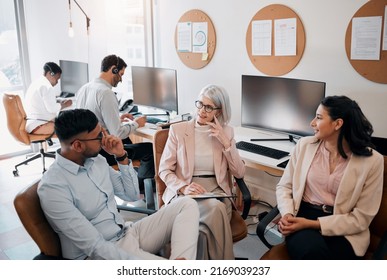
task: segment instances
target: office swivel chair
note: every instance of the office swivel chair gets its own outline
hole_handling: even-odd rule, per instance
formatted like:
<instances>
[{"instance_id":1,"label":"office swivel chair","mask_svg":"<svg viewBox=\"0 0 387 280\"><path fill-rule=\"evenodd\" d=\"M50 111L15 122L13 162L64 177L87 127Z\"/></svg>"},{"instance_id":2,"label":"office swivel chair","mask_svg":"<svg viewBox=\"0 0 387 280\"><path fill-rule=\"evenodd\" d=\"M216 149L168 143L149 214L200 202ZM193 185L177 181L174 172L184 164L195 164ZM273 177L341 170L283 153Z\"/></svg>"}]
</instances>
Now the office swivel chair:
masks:
<instances>
[{"instance_id":1,"label":"office swivel chair","mask_svg":"<svg viewBox=\"0 0 387 280\"><path fill-rule=\"evenodd\" d=\"M381 205L377 214L372 221L369 228L371 233L370 240L370 244L364 257L364 259L387 259L387 221L386 223L387 215L387 156L384 156L384 167L383 190ZM263 260L283 260L290 259L286 248L286 244L284 243L273 245L267 240L265 234L269 223L279 215L279 211L277 207L274 207L259 223L256 230L257 234L260 239L269 249L261 258Z\"/></svg>"},{"instance_id":2,"label":"office swivel chair","mask_svg":"<svg viewBox=\"0 0 387 280\"><path fill-rule=\"evenodd\" d=\"M166 188L165 184L158 175L159 165L161 156L163 152L169 133L169 129L157 130L154 136L153 143L153 148L155 164L155 179L145 179L144 183L145 185L145 190L149 191L156 188L156 203L151 203L150 201L154 195L146 192L147 203L148 207L154 207L158 210L163 204L162 196ZM230 220L232 230L233 242L236 242L241 240L247 236L247 226L244 220L247 218L250 209L251 203L251 196L249 191L243 179L244 178L234 178L239 188L243 202L243 210L241 215L238 211L234 209L232 215L231 222ZM232 180L230 175L230 185ZM155 184L155 188L152 186Z\"/></svg>"},{"instance_id":3,"label":"office swivel chair","mask_svg":"<svg viewBox=\"0 0 387 280\"><path fill-rule=\"evenodd\" d=\"M61 247L59 237L49 224L41 208L40 201L37 192L38 185L40 180L38 180L17 194L14 200L14 206L19 217L25 229L40 249L40 253L32 259L37 260L46 260L63 259L61 251ZM156 211L134 207L117 206L119 210L128 211L150 215Z\"/></svg>"},{"instance_id":4,"label":"office swivel chair","mask_svg":"<svg viewBox=\"0 0 387 280\"><path fill-rule=\"evenodd\" d=\"M27 164L32 161L41 157L43 165L43 174L46 170L45 165L45 157L55 158L55 153L49 153L44 151L43 143L46 142L50 145L53 145L51 138L54 134L48 134L36 135L28 133L25 129L27 118L26 114L24 110L20 96L16 95L4 94L3 97L3 103L5 108L7 119L7 124L9 131L14 138L18 141L23 144L28 145L35 143L39 144L39 153L38 153L15 166L15 170L13 172L14 176L19 176L18 168L20 165Z\"/></svg>"}]
</instances>

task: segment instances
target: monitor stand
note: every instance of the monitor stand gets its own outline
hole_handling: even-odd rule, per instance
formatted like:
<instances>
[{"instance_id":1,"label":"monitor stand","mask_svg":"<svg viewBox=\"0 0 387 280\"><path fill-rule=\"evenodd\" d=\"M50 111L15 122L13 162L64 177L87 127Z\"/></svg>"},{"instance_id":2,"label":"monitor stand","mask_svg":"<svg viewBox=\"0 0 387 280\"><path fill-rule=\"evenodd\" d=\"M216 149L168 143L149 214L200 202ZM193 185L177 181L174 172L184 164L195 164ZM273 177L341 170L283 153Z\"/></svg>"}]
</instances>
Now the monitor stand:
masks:
<instances>
[{"instance_id":1,"label":"monitor stand","mask_svg":"<svg viewBox=\"0 0 387 280\"><path fill-rule=\"evenodd\" d=\"M251 139L249 140L254 142L257 141L289 141L295 144L296 144L296 141L295 141L293 136L292 135L288 135L288 138L265 138Z\"/></svg>"}]
</instances>

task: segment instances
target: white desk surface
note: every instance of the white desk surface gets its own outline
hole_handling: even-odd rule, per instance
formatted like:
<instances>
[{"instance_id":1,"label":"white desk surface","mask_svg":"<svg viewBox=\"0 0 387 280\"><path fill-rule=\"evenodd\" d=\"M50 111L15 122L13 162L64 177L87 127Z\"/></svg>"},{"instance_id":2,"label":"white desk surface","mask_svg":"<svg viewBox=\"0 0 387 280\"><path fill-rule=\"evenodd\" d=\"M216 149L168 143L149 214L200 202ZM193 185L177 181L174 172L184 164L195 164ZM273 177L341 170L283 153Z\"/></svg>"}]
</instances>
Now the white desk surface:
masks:
<instances>
[{"instance_id":1,"label":"white desk surface","mask_svg":"<svg viewBox=\"0 0 387 280\"><path fill-rule=\"evenodd\" d=\"M289 152L291 154L295 146L295 144L289 141L264 141L254 142L249 140L252 139L282 138L287 139L286 135L265 131L241 127L234 127L234 135L236 142L240 141L244 141L285 151ZM256 154L248 152L242 150L238 150L241 157L245 162L247 166L267 171L276 175L281 175L284 169L277 166L280 163L290 158L290 156L285 157L279 160ZM136 135L152 140L153 140L153 136L157 130L157 126L148 123L143 127L136 129Z\"/></svg>"},{"instance_id":2,"label":"white desk surface","mask_svg":"<svg viewBox=\"0 0 387 280\"><path fill-rule=\"evenodd\" d=\"M287 135L267 131L252 129L241 127L235 127L234 129L236 142L243 141L249 142L260 145L288 152L291 154L295 148L295 144L289 141L257 141L259 142L249 141L252 139L259 139L282 138L287 139ZM290 155L279 160L264 156L240 150L239 149L240 156L246 161L252 164L262 165L276 170L282 173L284 168L277 167L278 164L290 158Z\"/></svg>"},{"instance_id":3,"label":"white desk surface","mask_svg":"<svg viewBox=\"0 0 387 280\"><path fill-rule=\"evenodd\" d=\"M153 140L153 137L156 132L158 129L157 125L149 123L146 123L144 127L140 127L136 129L135 134L138 136L151 140Z\"/></svg>"}]
</instances>

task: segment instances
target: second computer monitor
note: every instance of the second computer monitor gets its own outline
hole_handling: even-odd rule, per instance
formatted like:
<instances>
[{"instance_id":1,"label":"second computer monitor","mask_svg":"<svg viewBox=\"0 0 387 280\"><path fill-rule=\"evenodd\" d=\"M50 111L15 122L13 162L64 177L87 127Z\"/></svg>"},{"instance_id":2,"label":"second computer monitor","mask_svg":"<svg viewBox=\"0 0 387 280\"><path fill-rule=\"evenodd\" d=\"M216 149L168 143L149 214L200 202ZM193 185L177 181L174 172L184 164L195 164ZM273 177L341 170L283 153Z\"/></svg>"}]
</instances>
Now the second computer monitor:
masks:
<instances>
[{"instance_id":1,"label":"second computer monitor","mask_svg":"<svg viewBox=\"0 0 387 280\"><path fill-rule=\"evenodd\" d=\"M60 66L62 70L61 78L60 80L62 93L66 93L75 94L79 89L81 87L89 81L88 68L88 64L83 62L63 60L60 60Z\"/></svg>"},{"instance_id":2,"label":"second computer monitor","mask_svg":"<svg viewBox=\"0 0 387 280\"><path fill-rule=\"evenodd\" d=\"M241 118L242 126L275 131L295 136L301 136L312 135L313 131L310 126L310 123L315 116L316 110L325 95L325 82L264 76L256 76L242 75L242 114Z\"/></svg>"},{"instance_id":3,"label":"second computer monitor","mask_svg":"<svg viewBox=\"0 0 387 280\"><path fill-rule=\"evenodd\" d=\"M131 66L132 75L133 97L134 104L139 105L156 108L170 112L174 111L178 112L177 83L177 77L176 70L172 69L161 68L140 66Z\"/></svg>"}]
</instances>

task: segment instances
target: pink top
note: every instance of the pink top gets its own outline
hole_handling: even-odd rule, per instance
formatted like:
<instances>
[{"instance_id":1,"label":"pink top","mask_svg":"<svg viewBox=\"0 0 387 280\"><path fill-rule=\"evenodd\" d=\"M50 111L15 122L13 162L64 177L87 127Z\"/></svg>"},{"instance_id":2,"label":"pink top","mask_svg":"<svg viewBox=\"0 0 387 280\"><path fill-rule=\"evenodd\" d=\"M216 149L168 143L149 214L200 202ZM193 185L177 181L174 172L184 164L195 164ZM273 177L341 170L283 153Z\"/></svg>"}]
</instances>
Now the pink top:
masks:
<instances>
[{"instance_id":1,"label":"pink top","mask_svg":"<svg viewBox=\"0 0 387 280\"><path fill-rule=\"evenodd\" d=\"M352 153L347 154L347 159L340 157L337 163L334 171L330 174L330 169L329 162L330 152L325 148L323 140L322 141L315 155L307 175L305 189L303 196L303 200L312 204L322 205L324 204L333 206L339 185Z\"/></svg>"}]
</instances>

